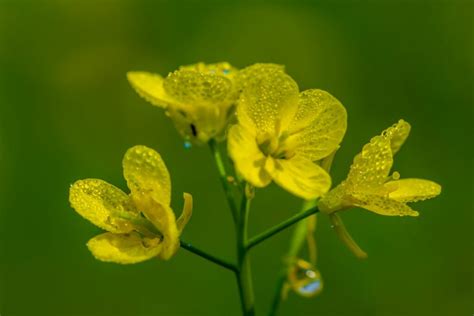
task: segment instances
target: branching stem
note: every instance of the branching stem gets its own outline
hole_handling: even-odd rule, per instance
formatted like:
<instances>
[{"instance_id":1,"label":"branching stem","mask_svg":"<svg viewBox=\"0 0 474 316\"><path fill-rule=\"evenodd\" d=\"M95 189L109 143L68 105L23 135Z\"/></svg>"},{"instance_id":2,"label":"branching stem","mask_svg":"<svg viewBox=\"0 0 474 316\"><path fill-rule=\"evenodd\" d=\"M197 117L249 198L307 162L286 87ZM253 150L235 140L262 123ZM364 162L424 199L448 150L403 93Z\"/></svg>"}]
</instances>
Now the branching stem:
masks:
<instances>
[{"instance_id":1,"label":"branching stem","mask_svg":"<svg viewBox=\"0 0 474 316\"><path fill-rule=\"evenodd\" d=\"M292 225L305 218L316 213L320 210L315 206L307 210L298 213L277 225L254 237L250 239L247 245L247 251L260 243L276 234Z\"/></svg>"},{"instance_id":2,"label":"branching stem","mask_svg":"<svg viewBox=\"0 0 474 316\"><path fill-rule=\"evenodd\" d=\"M191 244L181 240L180 243L181 247L201 257L222 267L237 273L237 268L235 264L227 262L226 260L219 258L216 256L210 254L198 248L197 248Z\"/></svg>"}]
</instances>

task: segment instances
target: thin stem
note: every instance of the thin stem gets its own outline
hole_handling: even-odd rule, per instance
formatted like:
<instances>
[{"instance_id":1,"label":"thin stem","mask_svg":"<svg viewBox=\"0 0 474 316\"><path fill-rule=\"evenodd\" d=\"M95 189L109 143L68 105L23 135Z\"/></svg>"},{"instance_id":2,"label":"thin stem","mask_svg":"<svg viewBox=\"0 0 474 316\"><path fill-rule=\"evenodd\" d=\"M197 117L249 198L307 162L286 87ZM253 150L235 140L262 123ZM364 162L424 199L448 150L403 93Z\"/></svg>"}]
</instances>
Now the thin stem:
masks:
<instances>
[{"instance_id":1,"label":"thin stem","mask_svg":"<svg viewBox=\"0 0 474 316\"><path fill-rule=\"evenodd\" d=\"M273 299L272 304L270 311L268 315L271 316L276 316L276 314L280 304L282 296L282 289L285 283L286 277L286 273L281 273L277 281L276 285Z\"/></svg>"},{"instance_id":2,"label":"thin stem","mask_svg":"<svg viewBox=\"0 0 474 316\"><path fill-rule=\"evenodd\" d=\"M254 297L252 281L250 261L248 256L246 247L248 218L250 207L250 200L245 193L242 198L240 215L237 232L237 246L238 268L236 275L238 283L243 313L246 316L251 316L255 315L254 304Z\"/></svg>"},{"instance_id":3,"label":"thin stem","mask_svg":"<svg viewBox=\"0 0 474 316\"><path fill-rule=\"evenodd\" d=\"M209 140L209 146L214 157L215 161L219 174L221 183L225 192L226 198L233 217L234 223L237 223L238 217L238 213L237 208L231 186L229 184L228 179L228 175L226 171L224 162L221 154L214 139Z\"/></svg>"},{"instance_id":4,"label":"thin stem","mask_svg":"<svg viewBox=\"0 0 474 316\"><path fill-rule=\"evenodd\" d=\"M363 251L353 239L345 227L345 226L340 217L337 213L333 213L329 215L332 226L340 240L345 244L354 255L360 259L367 259L367 253Z\"/></svg>"},{"instance_id":5,"label":"thin stem","mask_svg":"<svg viewBox=\"0 0 474 316\"><path fill-rule=\"evenodd\" d=\"M277 225L254 237L250 239L250 240L247 244L247 250L249 250L260 243L276 234L290 226L303 219L313 214L317 213L319 210L316 206L304 211L298 213Z\"/></svg>"},{"instance_id":6,"label":"thin stem","mask_svg":"<svg viewBox=\"0 0 474 316\"><path fill-rule=\"evenodd\" d=\"M181 247L201 257L222 267L228 269L232 271L237 272L237 267L233 264L226 261L217 257L197 248L189 243L186 242L182 240L180 242Z\"/></svg>"}]
</instances>

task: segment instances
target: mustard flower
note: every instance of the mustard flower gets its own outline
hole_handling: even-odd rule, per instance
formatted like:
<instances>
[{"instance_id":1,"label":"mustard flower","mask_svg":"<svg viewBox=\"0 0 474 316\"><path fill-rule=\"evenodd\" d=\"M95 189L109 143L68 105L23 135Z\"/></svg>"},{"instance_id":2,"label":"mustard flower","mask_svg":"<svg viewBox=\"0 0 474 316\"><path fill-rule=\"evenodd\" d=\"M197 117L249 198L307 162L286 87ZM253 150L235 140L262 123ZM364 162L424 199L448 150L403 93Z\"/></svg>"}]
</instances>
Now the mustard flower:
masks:
<instances>
[{"instance_id":1,"label":"mustard flower","mask_svg":"<svg viewBox=\"0 0 474 316\"><path fill-rule=\"evenodd\" d=\"M126 264L137 263L157 256L162 259L167 260L175 254L180 245L179 238L192 213L192 198L190 194L184 193L184 206L182 214L177 220L170 206L171 194L171 185L169 173L160 155L155 151L144 146L134 146L127 151L123 160L124 177L131 192L129 196L118 188L100 179L90 179L80 180L71 185L69 198L71 205L79 214L107 232L94 237L88 241L87 245L89 249L96 258L102 261Z\"/></svg>"},{"instance_id":2,"label":"mustard flower","mask_svg":"<svg viewBox=\"0 0 474 316\"><path fill-rule=\"evenodd\" d=\"M331 179L328 173L315 162L329 155L337 149L346 131L347 119L346 110L339 101L327 92L316 89L307 90L300 93L296 82L284 72L281 66L269 64L256 64L240 71L237 78L242 90L236 110L238 123L230 128L228 134L228 150L237 170L245 180L256 187L264 187L273 181L288 191L295 195L308 200L316 198L327 192L331 184Z\"/></svg>"},{"instance_id":3,"label":"mustard flower","mask_svg":"<svg viewBox=\"0 0 474 316\"><path fill-rule=\"evenodd\" d=\"M430 199L440 194L441 186L434 182L416 178L400 179L399 173L395 172L390 176L394 156L399 150L408 136L411 128L407 122L401 120L396 124L383 131L381 135L373 137L370 142L363 147L362 152L355 157L347 178L323 197L318 204L320 211L330 214L337 211L351 207L360 207L381 215L417 216L420 214L405 203Z\"/></svg>"},{"instance_id":4,"label":"mustard flower","mask_svg":"<svg viewBox=\"0 0 474 316\"><path fill-rule=\"evenodd\" d=\"M164 78L159 75L146 72L127 72L128 80L137 93L153 105L163 108L174 123L177 129L185 139L197 144L207 143L212 138L222 139L224 130L233 112L233 106L238 97L238 89L234 79L238 70L225 62L213 64L200 63L181 67Z\"/></svg>"}]
</instances>

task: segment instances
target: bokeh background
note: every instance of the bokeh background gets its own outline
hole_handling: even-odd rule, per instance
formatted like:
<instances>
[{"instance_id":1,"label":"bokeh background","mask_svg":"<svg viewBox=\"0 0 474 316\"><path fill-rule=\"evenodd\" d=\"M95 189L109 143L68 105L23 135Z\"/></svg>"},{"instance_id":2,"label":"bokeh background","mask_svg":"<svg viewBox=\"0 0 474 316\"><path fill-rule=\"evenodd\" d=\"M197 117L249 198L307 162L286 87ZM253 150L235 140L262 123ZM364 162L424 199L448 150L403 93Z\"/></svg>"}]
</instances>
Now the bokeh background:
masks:
<instances>
[{"instance_id":1,"label":"bokeh background","mask_svg":"<svg viewBox=\"0 0 474 316\"><path fill-rule=\"evenodd\" d=\"M174 209L181 210L183 190L195 196L195 214L183 237L200 247L230 259L235 255L232 225L211 156L206 146L184 150L183 142L163 112L141 100L129 86L124 75L129 70L147 70L166 74L184 63L228 61L240 68L259 61L284 64L303 90L316 87L329 91L344 103L349 113L349 128L334 165L334 182L343 180L354 154L372 137L402 117L413 125L412 135L396 159L395 168L402 176L432 179L444 185L441 197L414 206L422 212L419 218L387 218L356 209L342 215L353 236L370 255L367 261L356 260L335 237L326 218L321 215L318 228L319 266L325 281L325 290L318 298L306 299L291 295L281 308L281 315L417 315L470 315L474 312L473 273L472 131L473 117L473 1L446 1L292 1L270 4L262 2L172 1L126 1L98 0L42 1L0 0L0 312L1 316L54 315L239 315L240 308L234 275L183 250L169 262L152 261L128 267L94 261L84 243L100 231L75 213L68 204L68 187L74 180L91 177L102 178L126 190L121 168L121 157L127 148L140 143L157 149L164 157L172 176ZM283 254L287 249L291 231L286 231L252 251L258 315L266 315ZM300 207L300 201L274 185L258 192L251 216L250 233L254 234L292 215Z\"/></svg>"}]
</instances>

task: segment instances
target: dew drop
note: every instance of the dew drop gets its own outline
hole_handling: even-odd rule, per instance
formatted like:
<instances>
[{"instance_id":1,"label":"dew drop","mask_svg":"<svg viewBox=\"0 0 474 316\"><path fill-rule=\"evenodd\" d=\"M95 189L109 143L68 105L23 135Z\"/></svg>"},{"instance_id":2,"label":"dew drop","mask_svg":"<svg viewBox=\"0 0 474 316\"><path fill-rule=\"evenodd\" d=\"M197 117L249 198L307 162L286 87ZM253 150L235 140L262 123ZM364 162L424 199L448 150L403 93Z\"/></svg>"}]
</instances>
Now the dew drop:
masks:
<instances>
[{"instance_id":1,"label":"dew drop","mask_svg":"<svg viewBox=\"0 0 474 316\"><path fill-rule=\"evenodd\" d=\"M190 141L186 140L184 143L184 145L183 145L186 150L188 150L192 148L192 143Z\"/></svg>"},{"instance_id":2,"label":"dew drop","mask_svg":"<svg viewBox=\"0 0 474 316\"><path fill-rule=\"evenodd\" d=\"M313 265L306 261L299 259L289 273L288 280L291 286L296 293L302 296L307 297L312 297L318 294L322 291L323 287L323 282L320 273Z\"/></svg>"}]
</instances>

